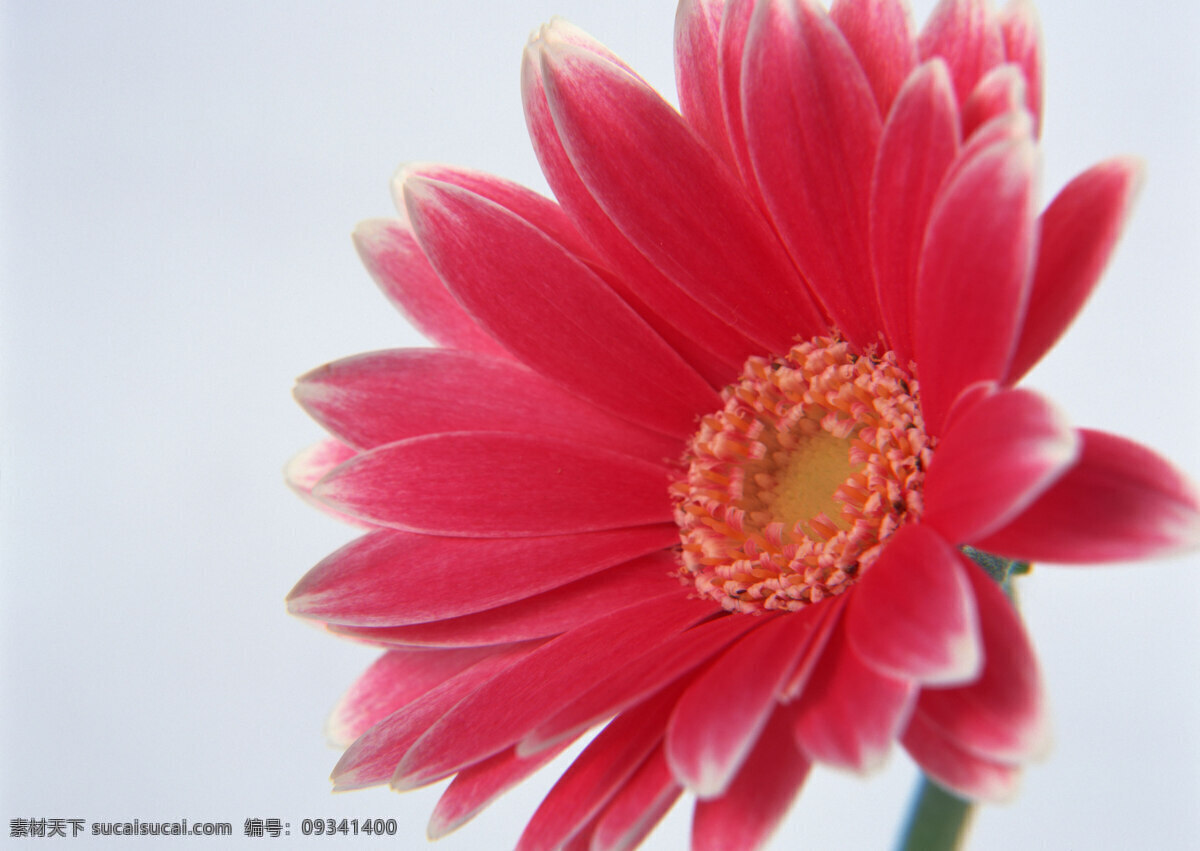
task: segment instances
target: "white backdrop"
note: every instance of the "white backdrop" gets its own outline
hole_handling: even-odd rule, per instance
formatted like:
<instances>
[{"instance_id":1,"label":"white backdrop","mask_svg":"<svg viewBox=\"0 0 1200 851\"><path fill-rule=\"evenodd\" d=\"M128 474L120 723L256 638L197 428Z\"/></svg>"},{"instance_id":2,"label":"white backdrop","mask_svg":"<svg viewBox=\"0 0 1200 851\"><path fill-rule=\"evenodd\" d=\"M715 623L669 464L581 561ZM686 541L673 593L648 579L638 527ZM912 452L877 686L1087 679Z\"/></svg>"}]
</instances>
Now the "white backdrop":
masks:
<instances>
[{"instance_id":1,"label":"white backdrop","mask_svg":"<svg viewBox=\"0 0 1200 851\"><path fill-rule=\"evenodd\" d=\"M330 638L287 616L281 598L309 566L354 534L290 496L280 480L283 461L321 434L288 397L292 378L328 360L372 349L419 343L361 271L348 237L356 220L389 214L388 178L400 161L433 159L488 170L544 189L521 118L517 65L527 32L559 13L606 42L664 91L671 91L671 0L622 5L591 0L256 2L7 0L0 5L3 201L0 237L0 523L3 743L0 818L20 818L232 822L238 836L247 817L290 821L294 842L303 817L398 818L400 839L360 841L417 849L437 791L330 794L325 777L338 756L321 739L324 713L374 654ZM1200 294L1200 67L1195 52L1200 20L1195 4L1045 1L1041 6L1048 46L1045 197L1094 160L1131 151L1149 160L1149 180L1117 257L1085 317L1029 382L1058 399L1078 423L1136 436L1200 477ZM1047 761L1030 769L1018 802L979 814L973 848L1186 849L1200 844L1200 558L1092 570L1039 567L1021 590L1054 705L1057 745ZM899 751L885 772L868 781L818 769L772 846L778 849L888 848L903 814L915 772ZM443 849L508 848L554 777L545 774L439 845ZM690 815L680 804L647 847L682 848ZM186 840L190 847L273 840Z\"/></svg>"}]
</instances>

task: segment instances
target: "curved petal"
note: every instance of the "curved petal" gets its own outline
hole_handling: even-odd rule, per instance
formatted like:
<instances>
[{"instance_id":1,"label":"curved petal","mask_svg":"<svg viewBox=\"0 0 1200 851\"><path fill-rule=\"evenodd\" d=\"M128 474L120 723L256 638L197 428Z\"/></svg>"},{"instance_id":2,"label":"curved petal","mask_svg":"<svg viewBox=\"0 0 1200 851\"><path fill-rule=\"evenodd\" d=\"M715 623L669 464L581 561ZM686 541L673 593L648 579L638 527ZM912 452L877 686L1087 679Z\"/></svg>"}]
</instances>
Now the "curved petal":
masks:
<instances>
[{"instance_id":1,"label":"curved petal","mask_svg":"<svg viewBox=\"0 0 1200 851\"><path fill-rule=\"evenodd\" d=\"M426 622L483 611L534 596L674 544L679 536L671 523L652 526L562 536L498 538L441 537L398 530L379 530L353 541L324 559L304 576L287 597L290 612L334 623L367 626L390 626ZM446 593L446 588L468 589L468 593Z\"/></svg>"},{"instance_id":2,"label":"curved petal","mask_svg":"<svg viewBox=\"0 0 1200 851\"><path fill-rule=\"evenodd\" d=\"M356 227L353 236L355 246L366 268L386 296L417 329L428 338L448 347L480 352L502 357L509 357L508 352L477 325L450 293L429 263L407 224L398 220L376 219L362 222Z\"/></svg>"},{"instance_id":3,"label":"curved petal","mask_svg":"<svg viewBox=\"0 0 1200 851\"><path fill-rule=\"evenodd\" d=\"M336 440L325 439L303 450L289 460L284 469L285 483L306 502L342 522L364 528L371 528L371 524L333 509L312 495L312 489L328 472L356 455L356 450Z\"/></svg>"},{"instance_id":4,"label":"curved petal","mask_svg":"<svg viewBox=\"0 0 1200 851\"><path fill-rule=\"evenodd\" d=\"M938 55L944 58L949 66L959 102L963 103L987 71L1005 60L1005 44L999 25L989 6L988 0L942 0L932 13L918 39L918 48L922 61Z\"/></svg>"},{"instance_id":5,"label":"curved petal","mask_svg":"<svg viewBox=\"0 0 1200 851\"><path fill-rule=\"evenodd\" d=\"M677 8L675 23L675 76L681 112L697 135L732 167L736 169L736 160L731 147L722 103L719 70L719 38L724 0L681 0Z\"/></svg>"},{"instance_id":6,"label":"curved petal","mask_svg":"<svg viewBox=\"0 0 1200 851\"><path fill-rule=\"evenodd\" d=\"M961 687L922 690L916 712L964 750L990 760L1020 762L1042 753L1048 742L1047 715L1036 658L1019 616L999 585L980 567L960 556L976 599L985 664L982 673L974 682Z\"/></svg>"},{"instance_id":7,"label":"curved petal","mask_svg":"<svg viewBox=\"0 0 1200 851\"><path fill-rule=\"evenodd\" d=\"M613 797L597 821L590 851L626 851L636 847L671 808L682 792L682 787L675 781L667 762L662 746L652 752L637 770Z\"/></svg>"},{"instance_id":8,"label":"curved petal","mask_svg":"<svg viewBox=\"0 0 1200 851\"><path fill-rule=\"evenodd\" d=\"M578 174L602 209L636 248L697 301L770 351L786 351L797 334L808 336L823 323L782 247L724 163L694 134L683 118L646 84L589 51L553 40L540 44L541 73L547 99L560 138Z\"/></svg>"},{"instance_id":9,"label":"curved petal","mask_svg":"<svg viewBox=\"0 0 1200 851\"><path fill-rule=\"evenodd\" d=\"M913 315L921 250L932 207L943 178L958 153L960 132L958 108L944 62L935 59L914 71L900 91L882 132L873 178L869 235L877 295L887 336L900 364L907 365L913 358Z\"/></svg>"},{"instance_id":10,"label":"curved petal","mask_svg":"<svg viewBox=\"0 0 1200 851\"><path fill-rule=\"evenodd\" d=\"M1019 777L1019 768L1015 765L989 760L964 750L944 735L917 711L900 741L926 775L948 790L969 800L996 803L1008 801L1015 795Z\"/></svg>"},{"instance_id":11,"label":"curved petal","mask_svg":"<svg viewBox=\"0 0 1200 851\"><path fill-rule=\"evenodd\" d=\"M372 726L342 755L332 774L335 791L368 787L387 782L403 756L430 726L491 679L529 655L537 645L522 645L506 648L500 652L490 655L432 689Z\"/></svg>"},{"instance_id":12,"label":"curved petal","mask_svg":"<svg viewBox=\"0 0 1200 851\"><path fill-rule=\"evenodd\" d=\"M967 139L980 127L996 116L1026 108L1025 80L1019 67L1012 64L1003 64L995 67L985 74L962 106L963 136Z\"/></svg>"},{"instance_id":13,"label":"curved petal","mask_svg":"<svg viewBox=\"0 0 1200 851\"><path fill-rule=\"evenodd\" d=\"M1074 463L1079 454L1081 442L1064 415L1046 399L1027 389L1002 390L984 398L956 419L947 430L926 475L924 490L925 511L923 522L938 529L951 542L969 542L988 535L1021 513Z\"/></svg>"},{"instance_id":14,"label":"curved petal","mask_svg":"<svg viewBox=\"0 0 1200 851\"><path fill-rule=\"evenodd\" d=\"M717 798L697 800L693 816L691 851L753 851L763 846L779 824L809 773L811 762L792 743L790 732L792 722L790 709L782 707L773 714L741 769L724 794Z\"/></svg>"},{"instance_id":15,"label":"curved petal","mask_svg":"<svg viewBox=\"0 0 1200 851\"><path fill-rule=\"evenodd\" d=\"M811 629L810 621L784 615L764 622L710 663L678 701L667 729L665 750L673 773L678 780L701 798L715 797L723 793L748 755L776 706L776 696L806 645L805 639Z\"/></svg>"},{"instance_id":16,"label":"curved petal","mask_svg":"<svg viewBox=\"0 0 1200 851\"><path fill-rule=\"evenodd\" d=\"M497 339L525 363L584 398L624 418L670 435L687 436L693 431L695 414L718 408L717 394L602 280L560 244L513 213L460 187L415 177L405 181L405 194L414 229L432 264L467 310Z\"/></svg>"},{"instance_id":17,"label":"curved petal","mask_svg":"<svg viewBox=\"0 0 1200 851\"><path fill-rule=\"evenodd\" d=\"M530 753L572 737L603 720L639 702L668 683L678 679L719 654L723 648L756 625L753 618L721 616L702 623L662 643L653 654L645 654L630 660L620 671L588 688L525 737L518 748L520 752Z\"/></svg>"},{"instance_id":18,"label":"curved petal","mask_svg":"<svg viewBox=\"0 0 1200 851\"><path fill-rule=\"evenodd\" d=\"M515 744L544 720L552 716L585 686L618 670L632 658L649 652L709 613L712 607L690 599L678 588L673 594L644 601L588 623L546 643L517 664L482 686L459 704L454 713L445 715L418 740L398 766L391 785L398 789L414 788L432 782Z\"/></svg>"},{"instance_id":19,"label":"curved petal","mask_svg":"<svg viewBox=\"0 0 1200 851\"><path fill-rule=\"evenodd\" d=\"M861 348L877 343L883 329L870 269L867 236L871 177L881 128L879 110L866 75L842 34L815 0L770 0L757 5L750 25L742 73L742 96L748 146L755 175L773 220L787 248L840 332Z\"/></svg>"},{"instance_id":20,"label":"curved petal","mask_svg":"<svg viewBox=\"0 0 1200 851\"><path fill-rule=\"evenodd\" d=\"M540 434L588 443L654 461L680 456L680 441L618 419L512 360L444 349L400 349L368 353L333 362L300 377L293 395L313 418L344 441L362 448L372 448L406 438L435 433L459 431L507 431Z\"/></svg>"},{"instance_id":21,"label":"curved petal","mask_svg":"<svg viewBox=\"0 0 1200 851\"><path fill-rule=\"evenodd\" d=\"M640 705L619 715L585 749L550 791L528 823L517 845L517 851L552 851L559 848L590 821L614 797L661 741L665 724L680 688L675 685Z\"/></svg>"},{"instance_id":22,"label":"curved petal","mask_svg":"<svg viewBox=\"0 0 1200 851\"><path fill-rule=\"evenodd\" d=\"M725 123L740 178L755 204L761 208L763 204L752 166L746 139L745 121L742 105L742 74L747 35L756 0L726 0L718 36L718 72Z\"/></svg>"},{"instance_id":23,"label":"curved petal","mask_svg":"<svg viewBox=\"0 0 1200 851\"><path fill-rule=\"evenodd\" d=\"M1142 182L1143 164L1134 158L1122 157L1100 163L1075 178L1055 198L1043 213L1040 222L1041 237L1027 314L1005 381L1010 384L1018 382L1059 339L1082 308L1108 262Z\"/></svg>"},{"instance_id":24,"label":"curved petal","mask_svg":"<svg viewBox=\"0 0 1200 851\"><path fill-rule=\"evenodd\" d=\"M427 836L431 841L442 838L472 819L502 794L524 780L549 762L566 748L570 742L564 743L529 757L521 757L511 748L464 769L457 774L440 797L434 809L427 827Z\"/></svg>"},{"instance_id":25,"label":"curved petal","mask_svg":"<svg viewBox=\"0 0 1200 851\"><path fill-rule=\"evenodd\" d=\"M627 605L629 600L659 596L675 587L670 573L675 566L673 553L662 552L625 563L539 594L535 594L505 605L433 622L374 629L351 633L374 641L407 646L442 647L458 647L507 644L554 636Z\"/></svg>"},{"instance_id":26,"label":"curved petal","mask_svg":"<svg viewBox=\"0 0 1200 851\"><path fill-rule=\"evenodd\" d=\"M917 63L917 54L913 21L907 5L901 0L834 0L830 10L830 16L851 46L871 85L881 116L887 116L901 87Z\"/></svg>"},{"instance_id":27,"label":"curved petal","mask_svg":"<svg viewBox=\"0 0 1200 851\"><path fill-rule=\"evenodd\" d=\"M836 629L799 700L793 734L801 750L816 761L861 773L876 769L884 762L892 744L906 724L918 692L913 683L879 673L860 659L847 642L845 629Z\"/></svg>"},{"instance_id":28,"label":"curved petal","mask_svg":"<svg viewBox=\"0 0 1200 851\"><path fill-rule=\"evenodd\" d=\"M1042 118L1044 76L1044 60L1041 27L1035 7L1030 0L1011 0L999 14L999 24L1002 32L1007 60L1020 66L1026 82L1025 90L1026 106L1033 118L1035 135L1040 135Z\"/></svg>"},{"instance_id":29,"label":"curved petal","mask_svg":"<svg viewBox=\"0 0 1200 851\"><path fill-rule=\"evenodd\" d=\"M985 146L947 178L932 212L919 271L914 331L924 418L930 433L939 434L943 418L959 392L974 381L1000 379L1006 372L1026 306L1036 240L1035 219L1037 152L1030 139L1018 138Z\"/></svg>"},{"instance_id":30,"label":"curved petal","mask_svg":"<svg viewBox=\"0 0 1200 851\"><path fill-rule=\"evenodd\" d=\"M328 474L313 491L315 497L338 510L386 526L437 535L492 537L554 535L670 522L673 513L666 493L667 471L666 467L582 444L529 435L495 432L459 432L422 436L389 444L359 455Z\"/></svg>"},{"instance_id":31,"label":"curved petal","mask_svg":"<svg viewBox=\"0 0 1200 851\"><path fill-rule=\"evenodd\" d=\"M432 652L425 650L396 649L387 651L359 677L334 708L326 724L326 736L334 745L344 748L381 720L483 659L496 654L497 647L473 647Z\"/></svg>"},{"instance_id":32,"label":"curved petal","mask_svg":"<svg viewBox=\"0 0 1200 851\"><path fill-rule=\"evenodd\" d=\"M855 588L844 619L848 642L860 658L877 671L901 679L911 679L929 686L968 682L977 677L983 663L977 612L973 595L955 552L943 539L923 525L903 526L888 540L883 551Z\"/></svg>"},{"instance_id":33,"label":"curved petal","mask_svg":"<svg viewBox=\"0 0 1200 851\"><path fill-rule=\"evenodd\" d=\"M563 147L546 99L538 53L531 45L525 52L522 62L522 94L527 124L542 171L560 203L604 258L604 263L616 273L608 283L715 387L723 386L751 353L761 350L761 345L752 342L692 298L650 262L619 230L583 183Z\"/></svg>"},{"instance_id":34,"label":"curved petal","mask_svg":"<svg viewBox=\"0 0 1200 851\"><path fill-rule=\"evenodd\" d=\"M1085 429L1080 431L1083 443L1078 463L1012 522L978 543L985 551L1025 560L1077 563L1116 561L1157 557L1200 546L1200 490L1160 455L1123 437Z\"/></svg>"},{"instance_id":35,"label":"curved petal","mask_svg":"<svg viewBox=\"0 0 1200 851\"><path fill-rule=\"evenodd\" d=\"M582 260L591 264L599 262L594 249L578 230L562 208L553 201L520 184L483 172L437 163L407 163L393 176L392 189L397 206L406 210L404 187L410 179L421 179L454 186L485 199L516 215Z\"/></svg>"}]
</instances>

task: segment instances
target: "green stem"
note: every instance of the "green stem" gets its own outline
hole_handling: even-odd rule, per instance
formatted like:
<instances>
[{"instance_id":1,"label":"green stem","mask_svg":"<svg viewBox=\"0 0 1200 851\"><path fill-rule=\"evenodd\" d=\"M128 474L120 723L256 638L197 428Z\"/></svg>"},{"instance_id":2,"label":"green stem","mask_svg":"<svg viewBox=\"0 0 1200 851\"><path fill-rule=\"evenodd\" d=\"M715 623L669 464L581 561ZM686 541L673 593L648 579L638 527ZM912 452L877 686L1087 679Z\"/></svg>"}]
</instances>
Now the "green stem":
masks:
<instances>
[{"instance_id":1,"label":"green stem","mask_svg":"<svg viewBox=\"0 0 1200 851\"><path fill-rule=\"evenodd\" d=\"M923 776L902 841L898 851L955 851L961 848L973 813L972 804L953 795Z\"/></svg>"},{"instance_id":2,"label":"green stem","mask_svg":"<svg viewBox=\"0 0 1200 851\"><path fill-rule=\"evenodd\" d=\"M899 851L961 851L965 846L965 838L973 813L973 804L950 793L923 775L922 780L905 829ZM1016 599L1014 578L1030 572L1031 564L1001 558L965 545L962 550L965 555L985 570L1005 591L1015 605Z\"/></svg>"}]
</instances>

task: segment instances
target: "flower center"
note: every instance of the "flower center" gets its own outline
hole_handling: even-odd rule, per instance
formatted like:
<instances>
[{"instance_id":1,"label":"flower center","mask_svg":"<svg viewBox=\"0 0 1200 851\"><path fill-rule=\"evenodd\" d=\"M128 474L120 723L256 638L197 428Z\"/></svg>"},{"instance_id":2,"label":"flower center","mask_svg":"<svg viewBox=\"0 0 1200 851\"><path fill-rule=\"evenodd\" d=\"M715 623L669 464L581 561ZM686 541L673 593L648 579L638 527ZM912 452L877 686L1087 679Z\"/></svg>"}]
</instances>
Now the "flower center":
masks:
<instances>
[{"instance_id":1,"label":"flower center","mask_svg":"<svg viewBox=\"0 0 1200 851\"><path fill-rule=\"evenodd\" d=\"M917 382L888 352L882 356L854 354L844 341L820 338L796 345L784 358L750 358L739 381L723 390L724 409L704 418L686 453L687 473L670 488L682 540L681 577L729 610L798 609L847 590L880 553L882 543L903 524L921 516L923 476L934 451L920 413Z\"/></svg>"}]
</instances>

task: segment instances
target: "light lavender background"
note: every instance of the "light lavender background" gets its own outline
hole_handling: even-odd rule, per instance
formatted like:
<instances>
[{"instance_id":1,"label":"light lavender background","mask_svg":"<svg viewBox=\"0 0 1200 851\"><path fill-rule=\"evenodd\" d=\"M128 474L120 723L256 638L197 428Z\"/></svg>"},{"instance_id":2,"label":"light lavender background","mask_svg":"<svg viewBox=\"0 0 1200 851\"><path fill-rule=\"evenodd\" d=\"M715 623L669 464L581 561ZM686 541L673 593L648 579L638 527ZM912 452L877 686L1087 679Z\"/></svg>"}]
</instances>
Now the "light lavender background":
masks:
<instances>
[{"instance_id":1,"label":"light lavender background","mask_svg":"<svg viewBox=\"0 0 1200 851\"><path fill-rule=\"evenodd\" d=\"M371 349L419 343L360 270L348 234L358 219L389 214L388 178L400 161L433 159L475 167L544 188L525 134L517 83L520 52L530 28L560 13L606 42L664 91L672 91L672 2L618 5L594 0L495 2L236 2L7 0L0 5L3 195L0 225L0 543L3 639L0 818L19 818L232 821L237 839L186 841L196 848L238 843L246 817L286 819L296 842L303 817L398 818L400 838L359 842L418 849L437 791L330 794L325 777L338 756L321 739L324 713L374 654L327 637L286 615L281 598L307 568L354 534L294 499L280 481L283 461L321 434L288 397L293 377L328 360ZM1200 294L1200 69L1195 52L1200 16L1194 3L1042 3L1049 58L1045 197L1094 160L1124 151L1144 155L1151 170L1132 225L1087 315L1029 383L1057 398L1077 422L1136 436L1200 476ZM1056 749L1031 770L1015 804L983 810L974 829L974 849L1186 849L1200 845L1200 558L1092 570L1040 567L1021 591L1054 706ZM915 771L901 751L870 781L818 769L773 844L774 849L888 848L904 812ZM469 849L510 847L557 771L525 785L439 847ZM679 804L647 848L683 847L690 807Z\"/></svg>"}]
</instances>

